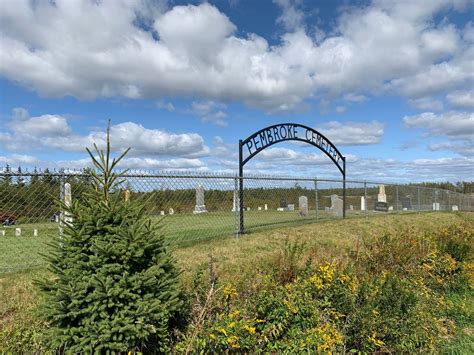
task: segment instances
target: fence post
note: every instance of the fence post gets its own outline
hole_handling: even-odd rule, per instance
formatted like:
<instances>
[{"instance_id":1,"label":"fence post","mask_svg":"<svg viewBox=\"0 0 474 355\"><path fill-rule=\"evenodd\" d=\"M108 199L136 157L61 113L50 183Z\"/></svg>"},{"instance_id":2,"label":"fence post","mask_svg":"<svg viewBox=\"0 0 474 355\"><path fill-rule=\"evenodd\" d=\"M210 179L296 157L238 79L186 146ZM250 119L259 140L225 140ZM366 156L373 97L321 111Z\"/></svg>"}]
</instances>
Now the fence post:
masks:
<instances>
[{"instance_id":1,"label":"fence post","mask_svg":"<svg viewBox=\"0 0 474 355\"><path fill-rule=\"evenodd\" d=\"M315 199L316 217L316 221L319 222L319 205L318 194L317 177L314 181L315 193Z\"/></svg>"},{"instance_id":2,"label":"fence post","mask_svg":"<svg viewBox=\"0 0 474 355\"><path fill-rule=\"evenodd\" d=\"M433 193L434 195L434 210L436 211L438 210L437 205L437 196L438 194L436 188Z\"/></svg>"},{"instance_id":3,"label":"fence post","mask_svg":"<svg viewBox=\"0 0 474 355\"><path fill-rule=\"evenodd\" d=\"M239 180L236 176L236 178L234 178L234 182L233 203L233 208L235 220L235 231L236 237L239 237L239 226L240 216L239 212L240 208L240 196L236 201L235 198L239 196Z\"/></svg>"},{"instance_id":4,"label":"fence post","mask_svg":"<svg viewBox=\"0 0 474 355\"><path fill-rule=\"evenodd\" d=\"M239 230L238 234L240 235L244 233L245 233L244 222L244 214L243 207L244 209L243 192L243 159L242 144L242 140L239 140Z\"/></svg>"},{"instance_id":5,"label":"fence post","mask_svg":"<svg viewBox=\"0 0 474 355\"><path fill-rule=\"evenodd\" d=\"M367 194L367 183L368 182L364 181L364 205L365 215L367 219L368 217L368 211Z\"/></svg>"},{"instance_id":6,"label":"fence post","mask_svg":"<svg viewBox=\"0 0 474 355\"><path fill-rule=\"evenodd\" d=\"M417 191L418 207L418 211L421 212L421 207L420 192L420 187L417 187Z\"/></svg>"},{"instance_id":7,"label":"fence post","mask_svg":"<svg viewBox=\"0 0 474 355\"><path fill-rule=\"evenodd\" d=\"M398 200L399 202L398 189L398 185L394 186L396 187L396 207L397 213L401 213L399 211L399 204Z\"/></svg>"},{"instance_id":8,"label":"fence post","mask_svg":"<svg viewBox=\"0 0 474 355\"><path fill-rule=\"evenodd\" d=\"M61 170L61 174L59 178L59 194L59 198L62 203L64 203L65 199L65 178L63 173ZM59 232L61 239L63 234L64 216L64 211L61 209L59 212Z\"/></svg>"}]
</instances>

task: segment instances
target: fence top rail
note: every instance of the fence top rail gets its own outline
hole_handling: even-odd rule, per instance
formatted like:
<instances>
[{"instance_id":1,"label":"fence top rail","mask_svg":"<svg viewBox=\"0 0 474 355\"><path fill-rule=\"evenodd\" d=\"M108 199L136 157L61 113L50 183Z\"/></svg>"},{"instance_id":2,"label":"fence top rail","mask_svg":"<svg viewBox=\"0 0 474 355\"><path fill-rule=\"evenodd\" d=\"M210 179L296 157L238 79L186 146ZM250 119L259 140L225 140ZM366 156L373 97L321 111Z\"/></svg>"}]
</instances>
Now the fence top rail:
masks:
<instances>
[{"instance_id":1,"label":"fence top rail","mask_svg":"<svg viewBox=\"0 0 474 355\"><path fill-rule=\"evenodd\" d=\"M226 172L178 171L161 171L136 169L128 169L126 170L117 170L118 173L122 173L124 178L139 178L143 179L154 178L207 179L240 179L237 173ZM39 177L43 176L60 177L86 177L91 175L86 169L54 168L56 169L37 169L31 170L24 168L20 171L16 170L0 170L0 178L5 177ZM248 180L264 180L287 181L324 182L342 183L344 179L309 177L309 178L294 176L282 176L258 174L244 174L243 179ZM346 183L359 184L382 185L415 188L426 190L445 192L455 194L470 195L446 189L425 186L407 183L403 184L399 183L363 180L352 180L346 179Z\"/></svg>"}]
</instances>

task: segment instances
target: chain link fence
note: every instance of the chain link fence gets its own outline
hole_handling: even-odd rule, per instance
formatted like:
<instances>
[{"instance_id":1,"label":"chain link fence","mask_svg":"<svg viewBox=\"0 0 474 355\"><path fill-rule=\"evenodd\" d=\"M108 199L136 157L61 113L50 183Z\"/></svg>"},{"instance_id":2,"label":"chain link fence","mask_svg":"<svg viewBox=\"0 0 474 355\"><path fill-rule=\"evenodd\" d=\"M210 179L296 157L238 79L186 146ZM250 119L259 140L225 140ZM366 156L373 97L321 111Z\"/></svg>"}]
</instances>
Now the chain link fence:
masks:
<instances>
[{"instance_id":1,"label":"chain link fence","mask_svg":"<svg viewBox=\"0 0 474 355\"><path fill-rule=\"evenodd\" d=\"M155 173L154 172L126 172L121 189L130 191L130 198L142 202L149 217L161 225L162 231L171 245L191 245L200 241L216 238L236 237L240 228L239 208L239 178L231 175L184 173ZM57 235L62 215L57 202L65 197L65 186L69 183L72 201L80 200L86 192L92 189L90 176L83 171L46 171L22 172L0 172L0 273L44 265L48 244ZM343 186L341 180L334 180L310 178L259 176L244 176L243 181L244 215L244 230L248 233L275 227L307 224L333 219L342 218L342 204ZM474 196L445 190L408 185L383 184L374 182L346 181L346 218L366 217L388 213L409 213L427 211L474 211ZM380 209L380 202L385 202Z\"/></svg>"}]
</instances>

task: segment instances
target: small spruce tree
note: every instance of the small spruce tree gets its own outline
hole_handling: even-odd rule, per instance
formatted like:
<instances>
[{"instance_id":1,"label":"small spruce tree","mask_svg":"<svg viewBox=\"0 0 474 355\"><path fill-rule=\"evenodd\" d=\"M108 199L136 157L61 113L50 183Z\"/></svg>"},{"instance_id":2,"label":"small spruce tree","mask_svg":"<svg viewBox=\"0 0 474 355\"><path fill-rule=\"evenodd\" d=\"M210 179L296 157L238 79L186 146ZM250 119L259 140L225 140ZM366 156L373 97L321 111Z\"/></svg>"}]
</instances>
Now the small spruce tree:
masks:
<instances>
[{"instance_id":1,"label":"small spruce tree","mask_svg":"<svg viewBox=\"0 0 474 355\"><path fill-rule=\"evenodd\" d=\"M132 201L124 201L119 188L121 175L113 171L128 150L116 159L110 160L109 128L107 134L107 145L105 153L94 144L98 159L87 149L97 170L91 171L94 189L79 202L74 202L71 207L61 206L72 218L72 222L66 225L60 238L51 245L53 252L49 257L50 268L56 277L52 280L44 280L37 282L45 295L43 313L50 326L45 338L51 347L61 352L75 353L144 351L148 353L161 353L170 351L171 330L177 323L183 305L177 271L172 258L165 246L164 239L157 228L144 214L143 207Z\"/></svg>"}]
</instances>

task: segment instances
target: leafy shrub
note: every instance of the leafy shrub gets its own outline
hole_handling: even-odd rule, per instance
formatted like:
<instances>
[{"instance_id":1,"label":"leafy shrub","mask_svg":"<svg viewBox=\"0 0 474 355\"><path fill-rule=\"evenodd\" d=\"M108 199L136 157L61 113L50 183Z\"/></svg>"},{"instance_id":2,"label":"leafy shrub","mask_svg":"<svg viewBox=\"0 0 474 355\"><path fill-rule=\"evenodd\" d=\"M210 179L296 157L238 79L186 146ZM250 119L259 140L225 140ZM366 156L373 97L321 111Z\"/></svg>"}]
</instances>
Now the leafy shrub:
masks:
<instances>
[{"instance_id":1,"label":"leafy shrub","mask_svg":"<svg viewBox=\"0 0 474 355\"><path fill-rule=\"evenodd\" d=\"M356 352L390 352L399 353L432 352L439 348L441 342L453 336L456 324L450 319L456 317L466 323L471 319L471 313L459 309L461 303L449 302L446 292L460 290L459 286L468 278L473 268L468 255L472 252L472 228L458 229L452 227L447 237L444 231L431 235L419 234L410 229L398 235L388 234L366 241L363 256L355 255L351 262L346 261L344 265L333 262L315 263L309 258L303 244L286 242L274 258L264 261L256 268L254 264L248 274L241 275L234 284L214 284L212 293L207 293L205 309L198 307L199 327L191 327L175 349L179 352L189 350L204 353L240 352L287 353ZM445 242L450 238L447 243L439 244L440 236Z\"/></svg>"},{"instance_id":2,"label":"leafy shrub","mask_svg":"<svg viewBox=\"0 0 474 355\"><path fill-rule=\"evenodd\" d=\"M123 200L118 189L120 176L113 172L114 167L125 154L109 163L110 146L107 135L107 149L106 154L96 148L99 156L98 160L89 152L99 174L93 173L96 191L86 196L81 203L76 202L70 207L63 206L74 221L66 224L62 237L51 245L54 251L50 258L50 267L56 278L39 282L45 295L44 315L50 326L46 339L53 349L74 353L144 351L165 352L170 350L170 333L178 318L182 303L177 272L172 259L165 246L163 237L145 216L141 207L132 202Z\"/></svg>"}]
</instances>

